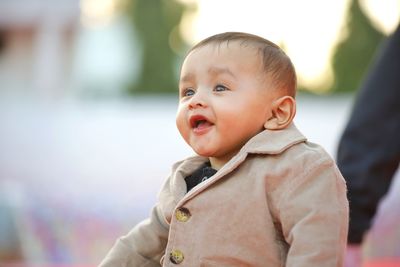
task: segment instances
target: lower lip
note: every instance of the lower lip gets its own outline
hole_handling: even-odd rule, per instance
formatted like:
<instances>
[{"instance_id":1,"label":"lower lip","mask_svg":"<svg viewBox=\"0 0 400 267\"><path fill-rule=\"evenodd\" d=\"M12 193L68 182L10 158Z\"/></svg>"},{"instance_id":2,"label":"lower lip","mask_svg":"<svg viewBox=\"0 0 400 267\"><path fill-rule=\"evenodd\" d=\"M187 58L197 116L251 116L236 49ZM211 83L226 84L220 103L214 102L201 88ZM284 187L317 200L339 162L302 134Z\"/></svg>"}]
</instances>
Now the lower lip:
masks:
<instances>
[{"instance_id":1,"label":"lower lip","mask_svg":"<svg viewBox=\"0 0 400 267\"><path fill-rule=\"evenodd\" d=\"M209 126L197 128L193 128L193 132L197 135L201 135L205 134L210 131L213 126L214 125L211 125Z\"/></svg>"}]
</instances>

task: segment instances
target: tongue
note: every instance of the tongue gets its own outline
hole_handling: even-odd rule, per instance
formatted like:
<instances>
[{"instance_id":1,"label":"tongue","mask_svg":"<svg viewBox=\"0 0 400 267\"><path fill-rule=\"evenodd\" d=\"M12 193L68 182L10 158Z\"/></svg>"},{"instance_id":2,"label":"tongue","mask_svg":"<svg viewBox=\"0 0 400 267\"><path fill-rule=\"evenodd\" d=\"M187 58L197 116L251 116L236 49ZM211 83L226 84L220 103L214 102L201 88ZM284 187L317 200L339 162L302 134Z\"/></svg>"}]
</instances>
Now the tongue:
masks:
<instances>
[{"instance_id":1,"label":"tongue","mask_svg":"<svg viewBox=\"0 0 400 267\"><path fill-rule=\"evenodd\" d=\"M213 125L209 122L207 121L200 121L197 126L196 128L198 129L202 129L208 127Z\"/></svg>"}]
</instances>

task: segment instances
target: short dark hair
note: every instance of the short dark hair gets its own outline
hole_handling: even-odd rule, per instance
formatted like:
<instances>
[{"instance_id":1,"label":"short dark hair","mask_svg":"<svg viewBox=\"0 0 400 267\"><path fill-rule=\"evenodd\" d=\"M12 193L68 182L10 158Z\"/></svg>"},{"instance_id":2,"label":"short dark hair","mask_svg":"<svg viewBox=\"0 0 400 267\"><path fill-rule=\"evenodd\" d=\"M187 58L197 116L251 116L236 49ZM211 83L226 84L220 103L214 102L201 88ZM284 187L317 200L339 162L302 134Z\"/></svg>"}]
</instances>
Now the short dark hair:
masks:
<instances>
[{"instance_id":1,"label":"short dark hair","mask_svg":"<svg viewBox=\"0 0 400 267\"><path fill-rule=\"evenodd\" d=\"M209 44L217 44L228 43L231 41L238 41L242 44L250 44L258 48L262 56L264 70L268 76L272 79L272 85L294 97L296 93L297 81L295 69L290 59L286 54L279 46L272 42L259 36L252 34L240 32L226 32L211 36L201 41L192 47L189 51L189 53L194 50Z\"/></svg>"}]
</instances>

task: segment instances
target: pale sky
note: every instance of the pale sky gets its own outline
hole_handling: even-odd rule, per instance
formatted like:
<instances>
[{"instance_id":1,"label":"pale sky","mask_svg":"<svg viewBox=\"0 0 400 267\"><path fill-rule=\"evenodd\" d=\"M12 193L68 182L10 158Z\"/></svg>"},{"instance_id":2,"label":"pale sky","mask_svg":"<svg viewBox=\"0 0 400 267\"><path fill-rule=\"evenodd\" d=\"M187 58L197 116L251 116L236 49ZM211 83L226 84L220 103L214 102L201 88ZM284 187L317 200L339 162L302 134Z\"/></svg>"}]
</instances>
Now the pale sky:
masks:
<instances>
[{"instance_id":1,"label":"pale sky","mask_svg":"<svg viewBox=\"0 0 400 267\"><path fill-rule=\"evenodd\" d=\"M259 35L283 46L294 64L298 73L300 83L316 90L323 85L332 81L332 71L328 61L332 55L332 49L338 38L343 32L344 16L349 4L349 0L322 1L318 0L304 0L300 1L288 0L273 1L269 0L249 0L243 1L221 0L180 0L184 2L198 2L198 13L186 14L181 30L188 41L194 43L204 38L217 33L228 31L244 31ZM399 21L400 13L400 0L363 0L361 4L378 29L387 34L393 31Z\"/></svg>"},{"instance_id":2,"label":"pale sky","mask_svg":"<svg viewBox=\"0 0 400 267\"><path fill-rule=\"evenodd\" d=\"M196 11L189 11L184 14L180 30L187 42L193 44L208 36L218 33L229 31L243 31L259 35L282 46L294 63L298 75L299 83L307 87L318 91L322 88L327 88L332 80L332 70L330 64L334 46L340 37L347 33L344 28L345 21L344 16L351 0L278 0L178 0L182 2L195 3L198 7ZM395 29L400 19L400 0L360 0L362 7L377 28L388 35ZM118 4L127 0L81 0L82 20L83 25L89 27L93 25L108 25L116 12Z\"/></svg>"}]
</instances>

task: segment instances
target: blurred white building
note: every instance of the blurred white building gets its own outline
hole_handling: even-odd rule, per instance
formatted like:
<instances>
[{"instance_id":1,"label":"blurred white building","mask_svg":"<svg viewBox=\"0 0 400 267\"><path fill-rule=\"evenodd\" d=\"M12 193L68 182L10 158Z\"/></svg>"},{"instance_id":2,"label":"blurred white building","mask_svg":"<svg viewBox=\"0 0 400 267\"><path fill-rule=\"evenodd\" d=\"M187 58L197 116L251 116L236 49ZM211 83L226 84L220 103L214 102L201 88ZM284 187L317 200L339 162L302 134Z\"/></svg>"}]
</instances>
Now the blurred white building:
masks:
<instances>
[{"instance_id":1,"label":"blurred white building","mask_svg":"<svg viewBox=\"0 0 400 267\"><path fill-rule=\"evenodd\" d=\"M1 0L0 5L0 36L1 40L0 53L0 93L18 93L52 98L62 96L69 84L71 69L71 55L77 32L80 12L79 7L79 0L32 0L28 1L16 0Z\"/></svg>"},{"instance_id":2,"label":"blurred white building","mask_svg":"<svg viewBox=\"0 0 400 267\"><path fill-rule=\"evenodd\" d=\"M120 93L129 80L135 77L139 55L138 49L132 41L132 31L126 20L118 14L115 0L100 0L96 1L84 0L1 0L0 5L0 95L10 95L49 100L64 98L68 95L86 94L95 95L102 94L111 95Z\"/></svg>"}]
</instances>

